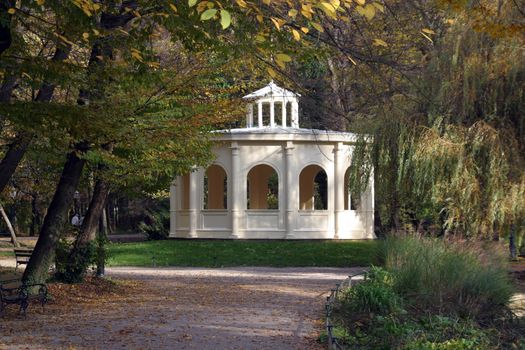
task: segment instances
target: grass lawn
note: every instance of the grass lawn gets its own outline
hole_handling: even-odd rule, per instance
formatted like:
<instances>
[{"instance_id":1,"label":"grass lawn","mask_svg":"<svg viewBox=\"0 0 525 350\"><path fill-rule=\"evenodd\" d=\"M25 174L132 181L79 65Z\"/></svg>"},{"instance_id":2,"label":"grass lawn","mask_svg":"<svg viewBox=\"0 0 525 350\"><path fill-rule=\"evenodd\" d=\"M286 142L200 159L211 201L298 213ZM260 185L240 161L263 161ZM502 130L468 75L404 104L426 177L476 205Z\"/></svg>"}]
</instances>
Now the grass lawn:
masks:
<instances>
[{"instance_id":1,"label":"grass lawn","mask_svg":"<svg viewBox=\"0 0 525 350\"><path fill-rule=\"evenodd\" d=\"M108 266L153 266L154 262L158 266L184 266L207 267L234 266L260 266L289 267L314 266L337 267L366 266L377 262L378 241L246 241L212 240L201 241L189 240L167 240L163 241L151 241L135 243L113 243L108 246L109 254Z\"/></svg>"}]
</instances>

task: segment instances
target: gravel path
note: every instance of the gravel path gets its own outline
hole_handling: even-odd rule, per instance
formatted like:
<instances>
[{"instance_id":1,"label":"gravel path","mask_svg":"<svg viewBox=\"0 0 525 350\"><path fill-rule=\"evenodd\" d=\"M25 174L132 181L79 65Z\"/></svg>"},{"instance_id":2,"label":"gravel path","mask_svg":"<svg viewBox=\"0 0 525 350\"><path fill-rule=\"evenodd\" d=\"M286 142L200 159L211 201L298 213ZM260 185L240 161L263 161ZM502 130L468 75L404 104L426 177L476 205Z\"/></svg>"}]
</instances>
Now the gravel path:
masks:
<instances>
[{"instance_id":1,"label":"gravel path","mask_svg":"<svg viewBox=\"0 0 525 350\"><path fill-rule=\"evenodd\" d=\"M325 297L333 284L362 269L342 268L262 268L246 267L216 269L194 268L107 268L107 275L116 279L130 279L142 281L141 286L133 295L125 298L117 298L86 304L73 303L65 310L47 310L43 314L35 308L30 309L26 320L11 316L0 322L0 349L7 349L198 349L323 349L325 345L315 342L322 327L322 320Z\"/></svg>"}]
</instances>

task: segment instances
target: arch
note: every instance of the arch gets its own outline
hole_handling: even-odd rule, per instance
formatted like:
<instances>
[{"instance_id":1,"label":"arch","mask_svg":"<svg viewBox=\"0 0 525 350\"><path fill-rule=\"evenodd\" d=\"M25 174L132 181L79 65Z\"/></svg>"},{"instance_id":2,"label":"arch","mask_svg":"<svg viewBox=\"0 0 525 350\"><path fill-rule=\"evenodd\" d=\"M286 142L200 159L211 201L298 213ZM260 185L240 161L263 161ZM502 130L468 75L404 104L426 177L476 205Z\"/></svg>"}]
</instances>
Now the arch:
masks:
<instances>
[{"instance_id":1,"label":"arch","mask_svg":"<svg viewBox=\"0 0 525 350\"><path fill-rule=\"evenodd\" d=\"M351 191L350 183L349 179L350 175L350 167L348 167L345 173L344 178L344 185L343 189L344 193L343 195L344 201L344 210L358 210L360 203L360 195Z\"/></svg>"},{"instance_id":2,"label":"arch","mask_svg":"<svg viewBox=\"0 0 525 350\"><path fill-rule=\"evenodd\" d=\"M204 198L203 203L203 209L207 210L210 209L227 209L227 174L224 168L221 165L213 164L207 168L204 174L203 185Z\"/></svg>"},{"instance_id":3,"label":"arch","mask_svg":"<svg viewBox=\"0 0 525 350\"><path fill-rule=\"evenodd\" d=\"M279 177L277 172L274 167L266 164L258 164L250 169L247 175L247 209L279 209Z\"/></svg>"},{"instance_id":4,"label":"arch","mask_svg":"<svg viewBox=\"0 0 525 350\"><path fill-rule=\"evenodd\" d=\"M299 176L299 210L328 210L328 184L326 171L320 166L316 164L311 164L303 168Z\"/></svg>"}]
</instances>

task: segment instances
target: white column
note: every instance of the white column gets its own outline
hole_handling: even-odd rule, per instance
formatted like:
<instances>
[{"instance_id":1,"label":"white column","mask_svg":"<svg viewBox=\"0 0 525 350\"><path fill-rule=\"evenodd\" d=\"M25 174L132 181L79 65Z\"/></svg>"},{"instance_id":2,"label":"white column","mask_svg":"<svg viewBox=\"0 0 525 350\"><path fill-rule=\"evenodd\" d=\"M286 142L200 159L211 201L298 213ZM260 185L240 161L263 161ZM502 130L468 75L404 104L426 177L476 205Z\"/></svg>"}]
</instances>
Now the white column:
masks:
<instances>
[{"instance_id":1,"label":"white column","mask_svg":"<svg viewBox=\"0 0 525 350\"><path fill-rule=\"evenodd\" d=\"M335 206L334 210L335 218L335 233L334 238L337 239L339 238L344 226L342 222L342 216L344 209L344 171L342 161L342 148L343 146L342 142L337 142L334 148L334 187L335 195L334 193Z\"/></svg>"},{"instance_id":2,"label":"white column","mask_svg":"<svg viewBox=\"0 0 525 350\"><path fill-rule=\"evenodd\" d=\"M292 159L294 146L292 141L287 141L284 149L285 159L285 180L284 187L286 190L284 191L285 197L285 217L286 239L294 239L295 221L296 214L298 210L298 182L295 178L295 170L292 163Z\"/></svg>"},{"instance_id":3,"label":"white column","mask_svg":"<svg viewBox=\"0 0 525 350\"><path fill-rule=\"evenodd\" d=\"M176 178L171 182L170 187L170 229L169 236L172 237L176 237L176 224L177 202L177 178Z\"/></svg>"},{"instance_id":4,"label":"white column","mask_svg":"<svg viewBox=\"0 0 525 350\"><path fill-rule=\"evenodd\" d=\"M270 102L270 126L273 127L275 126L275 112L274 107L275 107L273 99Z\"/></svg>"},{"instance_id":5,"label":"white column","mask_svg":"<svg viewBox=\"0 0 525 350\"><path fill-rule=\"evenodd\" d=\"M260 100L258 103L258 127L262 127L263 125L263 112L262 103Z\"/></svg>"},{"instance_id":6,"label":"white column","mask_svg":"<svg viewBox=\"0 0 525 350\"><path fill-rule=\"evenodd\" d=\"M297 128L299 127L298 114L298 103L296 99L295 98L292 102L292 109L291 113L292 117L291 126L295 128Z\"/></svg>"},{"instance_id":7,"label":"white column","mask_svg":"<svg viewBox=\"0 0 525 350\"><path fill-rule=\"evenodd\" d=\"M286 127L287 123L286 118L286 105L287 103L285 99L283 99L282 104L282 126L285 127Z\"/></svg>"},{"instance_id":8,"label":"white column","mask_svg":"<svg viewBox=\"0 0 525 350\"><path fill-rule=\"evenodd\" d=\"M189 186L189 229L188 238L192 238L196 237L197 225L197 217L198 195L198 175L196 169L192 169L194 170L190 173Z\"/></svg>"},{"instance_id":9,"label":"white column","mask_svg":"<svg viewBox=\"0 0 525 350\"><path fill-rule=\"evenodd\" d=\"M253 104L251 103L249 103L247 108L246 125L248 127L253 127Z\"/></svg>"},{"instance_id":10,"label":"white column","mask_svg":"<svg viewBox=\"0 0 525 350\"><path fill-rule=\"evenodd\" d=\"M242 185L245 181L239 175L240 170L239 151L239 147L237 142L232 142L231 145L232 164L231 173L231 207L232 231L231 238L238 238L240 230L240 222L242 210L241 205L243 203L242 198Z\"/></svg>"}]
</instances>

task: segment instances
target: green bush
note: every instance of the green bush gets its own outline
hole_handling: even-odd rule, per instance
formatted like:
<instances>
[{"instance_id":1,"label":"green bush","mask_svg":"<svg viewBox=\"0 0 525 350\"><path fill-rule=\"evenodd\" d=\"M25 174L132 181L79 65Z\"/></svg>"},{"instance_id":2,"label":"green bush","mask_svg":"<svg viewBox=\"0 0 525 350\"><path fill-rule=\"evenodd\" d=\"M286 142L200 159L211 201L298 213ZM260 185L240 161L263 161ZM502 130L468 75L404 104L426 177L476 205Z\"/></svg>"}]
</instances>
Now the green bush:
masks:
<instances>
[{"instance_id":1,"label":"green bush","mask_svg":"<svg viewBox=\"0 0 525 350\"><path fill-rule=\"evenodd\" d=\"M501 313L509 303L513 292L513 286L508 274L506 258L495 249L484 247L480 244L468 242L451 242L441 239L409 237L387 239L384 245L383 254L385 269L392 274L393 284L393 289L406 300L410 300L412 305L420 309L439 314L472 317L476 319L491 318Z\"/></svg>"},{"instance_id":2,"label":"green bush","mask_svg":"<svg viewBox=\"0 0 525 350\"><path fill-rule=\"evenodd\" d=\"M374 313L385 315L401 310L402 306L402 300L396 293L393 288L393 282L391 274L382 268L373 266L364 276L364 281L351 288L346 289L339 300L340 308L346 312L354 314L359 313Z\"/></svg>"},{"instance_id":3,"label":"green bush","mask_svg":"<svg viewBox=\"0 0 525 350\"><path fill-rule=\"evenodd\" d=\"M168 238L169 234L169 226L170 222L169 211L169 202L162 201L151 210L146 210L146 216L143 221L139 223L139 227L140 231L146 235L149 240L160 240Z\"/></svg>"},{"instance_id":4,"label":"green bush","mask_svg":"<svg viewBox=\"0 0 525 350\"><path fill-rule=\"evenodd\" d=\"M91 242L84 247L80 248L74 256L71 255L72 244L65 239L59 241L55 254L55 274L54 276L57 280L68 283L78 283L83 280L88 268L96 263L97 255L97 247L95 242Z\"/></svg>"},{"instance_id":5,"label":"green bush","mask_svg":"<svg viewBox=\"0 0 525 350\"><path fill-rule=\"evenodd\" d=\"M446 350L451 349L468 350L517 349L525 341L519 329L507 322L508 305L514 290L508 272L506 255L496 246L485 246L479 243L409 236L409 237L387 239L381 251L384 268L372 267L365 277L364 281L342 292L334 310L334 321L346 329L345 346L350 349L369 349Z\"/></svg>"}]
</instances>

